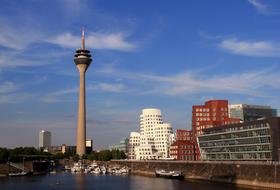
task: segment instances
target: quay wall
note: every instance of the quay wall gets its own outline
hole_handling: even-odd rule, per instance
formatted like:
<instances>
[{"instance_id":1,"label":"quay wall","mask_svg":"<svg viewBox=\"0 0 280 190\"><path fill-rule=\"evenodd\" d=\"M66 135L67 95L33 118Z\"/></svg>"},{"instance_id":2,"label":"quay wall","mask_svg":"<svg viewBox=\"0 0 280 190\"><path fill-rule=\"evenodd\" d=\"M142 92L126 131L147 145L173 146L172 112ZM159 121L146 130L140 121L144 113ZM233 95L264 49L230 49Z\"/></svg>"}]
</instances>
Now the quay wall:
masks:
<instances>
[{"instance_id":1,"label":"quay wall","mask_svg":"<svg viewBox=\"0 0 280 190\"><path fill-rule=\"evenodd\" d=\"M130 169L132 174L136 174L154 176L155 169L178 170L182 171L186 179L201 180L206 180L210 181L219 182L233 183L237 185L243 185L263 187L271 189L280 189L280 163L254 162L210 162L188 161L139 161L117 160L113 160L109 163L112 165L126 166Z\"/></svg>"}]
</instances>

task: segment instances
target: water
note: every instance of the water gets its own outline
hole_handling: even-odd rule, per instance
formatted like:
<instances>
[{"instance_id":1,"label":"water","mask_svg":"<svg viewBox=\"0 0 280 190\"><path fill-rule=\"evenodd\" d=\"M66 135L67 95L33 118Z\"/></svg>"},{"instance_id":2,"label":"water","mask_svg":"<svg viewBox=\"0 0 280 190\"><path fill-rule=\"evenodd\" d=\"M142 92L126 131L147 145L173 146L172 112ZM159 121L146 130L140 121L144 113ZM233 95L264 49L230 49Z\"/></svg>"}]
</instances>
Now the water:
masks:
<instances>
[{"instance_id":1,"label":"water","mask_svg":"<svg viewBox=\"0 0 280 190\"><path fill-rule=\"evenodd\" d=\"M99 175L101 176L87 175L73 175L69 173L60 173L56 174L41 176L30 176L20 177L0 178L0 189L3 190L43 190L55 189L60 190L60 189L75 190L250 190L249 188L239 187L229 184L212 183L206 182L194 182L183 180L182 181L176 180L167 179L150 177L136 176L133 175L129 176L108 176Z\"/></svg>"}]
</instances>

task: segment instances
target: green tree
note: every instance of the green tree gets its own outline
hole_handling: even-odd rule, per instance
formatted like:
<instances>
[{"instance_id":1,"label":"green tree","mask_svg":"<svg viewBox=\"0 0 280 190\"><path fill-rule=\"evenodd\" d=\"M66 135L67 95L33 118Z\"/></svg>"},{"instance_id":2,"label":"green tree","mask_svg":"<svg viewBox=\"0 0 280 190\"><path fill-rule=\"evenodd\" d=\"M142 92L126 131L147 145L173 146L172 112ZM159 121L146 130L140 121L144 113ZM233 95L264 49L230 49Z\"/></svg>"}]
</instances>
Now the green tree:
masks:
<instances>
[{"instance_id":1,"label":"green tree","mask_svg":"<svg viewBox=\"0 0 280 190\"><path fill-rule=\"evenodd\" d=\"M77 154L73 156L72 159L76 162L80 159L79 154L78 156Z\"/></svg>"},{"instance_id":2,"label":"green tree","mask_svg":"<svg viewBox=\"0 0 280 190\"><path fill-rule=\"evenodd\" d=\"M2 163L7 161L9 157L9 150L5 148L0 148L0 162Z\"/></svg>"}]
</instances>

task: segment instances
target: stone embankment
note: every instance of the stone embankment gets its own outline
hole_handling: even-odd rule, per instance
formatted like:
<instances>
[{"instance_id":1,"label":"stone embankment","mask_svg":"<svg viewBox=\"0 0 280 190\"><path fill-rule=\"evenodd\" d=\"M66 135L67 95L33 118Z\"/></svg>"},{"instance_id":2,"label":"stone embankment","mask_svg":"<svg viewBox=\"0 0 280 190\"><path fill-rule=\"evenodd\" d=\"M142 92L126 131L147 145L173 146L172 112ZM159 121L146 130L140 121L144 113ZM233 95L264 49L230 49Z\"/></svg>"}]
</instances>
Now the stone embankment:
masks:
<instances>
[{"instance_id":1,"label":"stone embankment","mask_svg":"<svg viewBox=\"0 0 280 190\"><path fill-rule=\"evenodd\" d=\"M110 164L114 165L126 166L130 168L132 174L138 174L142 175L155 176L154 172L155 169L178 170L182 171L186 179L205 180L219 182L233 183L237 185L245 185L250 186L263 187L271 189L280 189L280 163L256 162L204 162L192 161L188 162L178 161L127 161L113 160Z\"/></svg>"}]
</instances>

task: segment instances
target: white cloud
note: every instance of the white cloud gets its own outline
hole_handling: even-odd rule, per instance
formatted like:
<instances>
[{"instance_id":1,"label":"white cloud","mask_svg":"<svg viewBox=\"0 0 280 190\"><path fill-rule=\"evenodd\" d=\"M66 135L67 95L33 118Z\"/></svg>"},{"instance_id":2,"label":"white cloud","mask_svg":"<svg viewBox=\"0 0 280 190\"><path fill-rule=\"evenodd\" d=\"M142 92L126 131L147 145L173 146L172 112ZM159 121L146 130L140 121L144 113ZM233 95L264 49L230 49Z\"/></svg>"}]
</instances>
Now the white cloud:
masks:
<instances>
[{"instance_id":1,"label":"white cloud","mask_svg":"<svg viewBox=\"0 0 280 190\"><path fill-rule=\"evenodd\" d=\"M7 21L4 21L1 17L0 20L0 29L1 27L0 34L0 46L13 49L16 50L22 50L29 46L31 44L38 41L43 38L43 34L37 30L34 30L33 28L26 26L17 27L10 24L7 24Z\"/></svg>"},{"instance_id":2,"label":"white cloud","mask_svg":"<svg viewBox=\"0 0 280 190\"><path fill-rule=\"evenodd\" d=\"M119 32L120 33L111 33L109 34L101 33L95 32L97 33L91 33L87 36L86 37L86 46L90 48L103 49L115 50L124 51L132 51L136 49L137 47L134 43L130 42L125 39L126 37L123 33ZM81 36L75 36L68 32L63 34L62 34L48 39L47 42L52 43L58 45L62 47L71 48L76 48L81 46Z\"/></svg>"},{"instance_id":3,"label":"white cloud","mask_svg":"<svg viewBox=\"0 0 280 190\"><path fill-rule=\"evenodd\" d=\"M13 82L7 81L6 82L0 83L0 104L14 103L18 103L24 101L25 101L30 98L34 96L34 94L27 93L25 92L21 92L19 91L20 87Z\"/></svg>"},{"instance_id":4,"label":"white cloud","mask_svg":"<svg viewBox=\"0 0 280 190\"><path fill-rule=\"evenodd\" d=\"M101 75L114 78L118 77L122 79L129 79L130 83L133 83L133 89L138 88L138 92L133 91L134 94L150 94L178 96L184 96L189 94L202 93L221 93L247 95L255 97L270 97L269 92L263 91L262 88L280 89L280 78L279 80L280 73L271 70L255 71L250 71L241 73L222 75L216 75L212 76L201 73L189 72L191 71L179 73L172 75L159 75L151 74L135 73L126 72L114 69L111 66L108 71L106 70L100 70ZM131 87L127 86L128 90Z\"/></svg>"},{"instance_id":5,"label":"white cloud","mask_svg":"<svg viewBox=\"0 0 280 190\"><path fill-rule=\"evenodd\" d=\"M51 36L47 33L33 27L28 24L24 25L24 24L19 27L15 26L7 21L0 17L0 46L13 49L14 50L20 51L24 50L34 43L42 42L46 42L58 45L62 47L71 48L76 48L81 46L81 36L79 35L76 36L69 32L64 33L56 36ZM89 32L86 38L86 46L91 48L102 49L116 50L123 51L132 51L137 49L137 45L132 42L127 40L128 35L122 32L111 33ZM74 0L68 3L72 7L76 7L72 4L78 3L78 1Z\"/></svg>"},{"instance_id":6,"label":"white cloud","mask_svg":"<svg viewBox=\"0 0 280 190\"><path fill-rule=\"evenodd\" d=\"M77 88L72 88L60 90L50 93L41 98L42 101L48 103L67 102L71 101L68 99L70 98L64 98L65 95L71 94L78 93L78 88L76 87Z\"/></svg>"},{"instance_id":7,"label":"white cloud","mask_svg":"<svg viewBox=\"0 0 280 190\"><path fill-rule=\"evenodd\" d=\"M263 57L279 57L280 55L280 46L272 42L266 41L243 41L235 39L226 39L219 43L220 48L221 48L229 52L234 54L250 56Z\"/></svg>"},{"instance_id":8,"label":"white cloud","mask_svg":"<svg viewBox=\"0 0 280 190\"><path fill-rule=\"evenodd\" d=\"M27 93L8 93L6 94L0 94L0 104L4 104L17 103L25 101L33 97L33 94Z\"/></svg>"},{"instance_id":9,"label":"white cloud","mask_svg":"<svg viewBox=\"0 0 280 190\"><path fill-rule=\"evenodd\" d=\"M99 83L96 88L98 89L96 90L99 90L107 92L123 92L125 88L126 87L122 84L117 84L103 83Z\"/></svg>"},{"instance_id":10,"label":"white cloud","mask_svg":"<svg viewBox=\"0 0 280 190\"><path fill-rule=\"evenodd\" d=\"M0 94L13 92L17 90L19 88L12 82L6 81L8 82L2 82L4 83L0 84Z\"/></svg>"},{"instance_id":11,"label":"white cloud","mask_svg":"<svg viewBox=\"0 0 280 190\"><path fill-rule=\"evenodd\" d=\"M65 56L67 53L68 57L69 55L68 49L63 51L58 54L55 49L48 49L43 52L32 50L34 54L26 53L35 44L45 42L50 43L58 45L62 47L71 48L77 48L81 46L81 36L75 36L68 32L54 37L52 37L47 33L39 29L34 27L27 23L21 23L21 25L17 27L12 23L5 19L0 17L0 47L8 48L0 53L0 68L6 68L26 66L38 66L42 65L51 64ZM133 51L138 47L134 43L127 41L127 35L121 32L115 33L95 33L91 32L86 38L86 46L91 48L102 49L106 49L124 51ZM71 6L79 1L74 0L69 2Z\"/></svg>"},{"instance_id":12,"label":"white cloud","mask_svg":"<svg viewBox=\"0 0 280 190\"><path fill-rule=\"evenodd\" d=\"M269 12L268 6L263 3L259 0L248 0L248 1L259 13L264 14L268 14Z\"/></svg>"},{"instance_id":13,"label":"white cloud","mask_svg":"<svg viewBox=\"0 0 280 190\"><path fill-rule=\"evenodd\" d=\"M31 55L25 55L25 53L21 52L13 51L15 52L10 51L12 52L5 52L0 53L0 68L8 68L23 67L38 66L52 64L56 63L59 60L64 56L67 55L71 55L71 53L67 52L63 52L59 54L58 55L55 51L43 52L46 54L39 53Z\"/></svg>"},{"instance_id":14,"label":"white cloud","mask_svg":"<svg viewBox=\"0 0 280 190\"><path fill-rule=\"evenodd\" d=\"M44 102L50 103L63 102L76 101L76 99L74 100L69 98L69 97L69 95L74 94L78 94L78 87L74 87L76 88L71 88L67 89L59 90L48 94L41 99ZM111 83L96 83L98 84L88 85L86 91L89 92L94 91L103 92L107 92L118 93L125 92L123 91L127 88L122 84L118 83L115 84ZM68 97L68 98L64 98L66 94Z\"/></svg>"}]
</instances>

